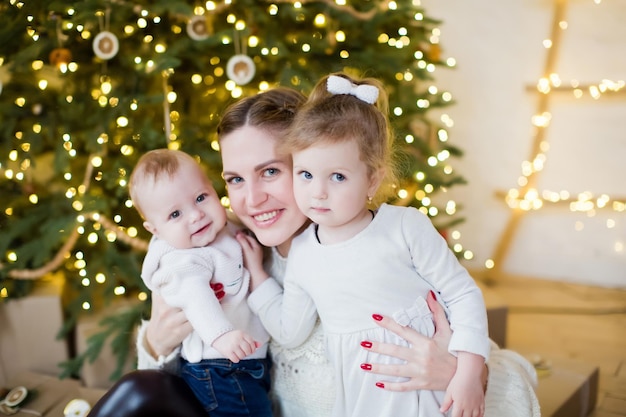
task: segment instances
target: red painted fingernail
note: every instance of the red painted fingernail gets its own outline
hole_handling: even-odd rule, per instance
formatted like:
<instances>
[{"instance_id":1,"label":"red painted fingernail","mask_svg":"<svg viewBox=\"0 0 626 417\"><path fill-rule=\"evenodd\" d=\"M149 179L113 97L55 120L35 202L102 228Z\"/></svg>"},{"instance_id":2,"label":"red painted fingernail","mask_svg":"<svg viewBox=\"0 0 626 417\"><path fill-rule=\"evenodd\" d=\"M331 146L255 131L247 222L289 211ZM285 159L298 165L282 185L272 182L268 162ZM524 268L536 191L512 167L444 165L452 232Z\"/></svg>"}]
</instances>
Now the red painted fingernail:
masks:
<instances>
[{"instance_id":1,"label":"red painted fingernail","mask_svg":"<svg viewBox=\"0 0 626 417\"><path fill-rule=\"evenodd\" d=\"M360 365L361 369L365 370L369 370L368 371L372 369L372 365L367 363L364 363Z\"/></svg>"},{"instance_id":2,"label":"red painted fingernail","mask_svg":"<svg viewBox=\"0 0 626 417\"><path fill-rule=\"evenodd\" d=\"M383 316L378 314L373 314L372 316L374 320L379 321L381 321L383 318Z\"/></svg>"},{"instance_id":3,"label":"red painted fingernail","mask_svg":"<svg viewBox=\"0 0 626 417\"><path fill-rule=\"evenodd\" d=\"M372 347L372 343L368 341L362 341L361 344L362 347L366 348L370 348Z\"/></svg>"},{"instance_id":4,"label":"red painted fingernail","mask_svg":"<svg viewBox=\"0 0 626 417\"><path fill-rule=\"evenodd\" d=\"M220 300L225 297L225 292L223 291L219 291L215 293L217 298L219 299L217 300Z\"/></svg>"},{"instance_id":5,"label":"red painted fingernail","mask_svg":"<svg viewBox=\"0 0 626 417\"><path fill-rule=\"evenodd\" d=\"M380 388L384 388L385 386L384 387L384 383L381 382L377 382L375 385Z\"/></svg>"},{"instance_id":6,"label":"red painted fingernail","mask_svg":"<svg viewBox=\"0 0 626 417\"><path fill-rule=\"evenodd\" d=\"M430 289L429 294L432 298L436 300L436 298L435 293L431 290Z\"/></svg>"}]
</instances>

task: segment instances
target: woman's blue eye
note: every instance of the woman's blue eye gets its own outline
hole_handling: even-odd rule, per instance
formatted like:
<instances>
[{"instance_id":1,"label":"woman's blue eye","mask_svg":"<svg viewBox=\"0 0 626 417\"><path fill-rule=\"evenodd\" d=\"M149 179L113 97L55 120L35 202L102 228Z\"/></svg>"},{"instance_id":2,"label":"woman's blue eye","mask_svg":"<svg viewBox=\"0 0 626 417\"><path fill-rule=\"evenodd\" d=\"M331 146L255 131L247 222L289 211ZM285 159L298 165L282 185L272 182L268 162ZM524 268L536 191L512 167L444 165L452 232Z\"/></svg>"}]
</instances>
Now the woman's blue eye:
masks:
<instances>
[{"instance_id":1,"label":"woman's blue eye","mask_svg":"<svg viewBox=\"0 0 626 417\"><path fill-rule=\"evenodd\" d=\"M227 184L236 184L240 183L244 181L243 178L239 177L230 177L232 178L227 178L226 181Z\"/></svg>"},{"instance_id":2,"label":"woman's blue eye","mask_svg":"<svg viewBox=\"0 0 626 417\"><path fill-rule=\"evenodd\" d=\"M277 175L280 171L278 169L274 168L268 168L264 171L263 175L267 177L273 176Z\"/></svg>"}]
</instances>

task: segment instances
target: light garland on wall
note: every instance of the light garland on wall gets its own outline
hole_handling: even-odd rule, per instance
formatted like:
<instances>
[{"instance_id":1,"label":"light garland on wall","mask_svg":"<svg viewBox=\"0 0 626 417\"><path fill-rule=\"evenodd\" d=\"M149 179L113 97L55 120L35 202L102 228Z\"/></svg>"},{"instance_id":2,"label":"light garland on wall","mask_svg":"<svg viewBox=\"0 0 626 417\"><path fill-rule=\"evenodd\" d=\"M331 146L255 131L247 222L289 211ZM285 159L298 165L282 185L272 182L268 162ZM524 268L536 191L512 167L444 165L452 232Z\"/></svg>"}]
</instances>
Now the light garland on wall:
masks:
<instances>
[{"instance_id":1,"label":"light garland on wall","mask_svg":"<svg viewBox=\"0 0 626 417\"><path fill-rule=\"evenodd\" d=\"M591 217L596 215L598 209L607 209L619 214L626 213L626 196L611 196L607 194L595 195L590 192L584 192L574 195L568 191L538 190L536 186L538 175L542 172L547 160L549 146L546 136L546 130L550 125L552 116L549 110L550 95L557 92L570 92L575 99L581 99L587 95L596 100L600 99L603 95L626 93L624 80L616 81L605 79L596 84L582 85L576 80L572 80L569 86L564 86L556 71L556 62L563 32L568 28L565 14L568 0L555 0L555 8L550 39L544 40L543 44L547 51L544 75L534 87L527 88L540 94L537 112L532 118L532 124L535 130L531 157L522 163L522 173L517 182L518 188L513 188L505 192L496 192L497 197L502 198L513 212L497 244L493 257L485 262L485 267L490 271L489 283L502 274L503 263L509 251L515 234L523 217L529 212L539 210L549 205L567 205L571 212L582 212ZM615 227L615 220L608 220L607 228ZM600 4L601 0L595 0L595 4ZM581 230L578 225L576 230Z\"/></svg>"}]
</instances>

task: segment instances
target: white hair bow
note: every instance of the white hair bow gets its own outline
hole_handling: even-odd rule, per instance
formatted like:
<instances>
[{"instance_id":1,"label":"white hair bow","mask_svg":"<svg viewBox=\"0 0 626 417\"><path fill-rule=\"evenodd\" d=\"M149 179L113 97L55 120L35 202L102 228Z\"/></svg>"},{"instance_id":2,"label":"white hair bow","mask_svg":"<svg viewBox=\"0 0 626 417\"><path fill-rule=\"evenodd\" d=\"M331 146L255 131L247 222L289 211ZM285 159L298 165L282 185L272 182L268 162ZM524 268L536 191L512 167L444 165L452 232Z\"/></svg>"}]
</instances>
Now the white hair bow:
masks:
<instances>
[{"instance_id":1,"label":"white hair bow","mask_svg":"<svg viewBox=\"0 0 626 417\"><path fill-rule=\"evenodd\" d=\"M333 94L343 94L352 95L365 102L370 104L374 104L378 98L379 92L377 87L370 85L358 85L354 84L349 80L340 76L330 75L327 80L327 91Z\"/></svg>"}]
</instances>

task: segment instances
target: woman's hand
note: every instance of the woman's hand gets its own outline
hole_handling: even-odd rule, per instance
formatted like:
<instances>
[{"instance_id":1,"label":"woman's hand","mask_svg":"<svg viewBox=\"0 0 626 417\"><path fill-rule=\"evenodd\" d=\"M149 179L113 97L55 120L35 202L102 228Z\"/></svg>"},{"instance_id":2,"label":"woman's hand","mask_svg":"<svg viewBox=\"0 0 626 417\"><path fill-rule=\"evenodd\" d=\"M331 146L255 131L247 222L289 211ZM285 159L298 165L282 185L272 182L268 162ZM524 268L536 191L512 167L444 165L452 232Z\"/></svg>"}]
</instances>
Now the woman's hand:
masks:
<instances>
[{"instance_id":1,"label":"woman's hand","mask_svg":"<svg viewBox=\"0 0 626 417\"><path fill-rule=\"evenodd\" d=\"M192 327L183 311L178 308L168 306L160 295L153 295L152 304L151 318L147 325L145 343L149 353L156 359L160 356L167 356L191 333Z\"/></svg>"},{"instance_id":2,"label":"woman's hand","mask_svg":"<svg viewBox=\"0 0 626 417\"><path fill-rule=\"evenodd\" d=\"M452 333L443 308L435 299L431 291L426 300L432 313L435 326L435 335L431 338L427 337L408 327L401 326L392 319L378 315L374 315L378 325L391 331L409 342L411 346L407 347L384 343L364 341L371 343L371 347L367 348L367 342L361 345L371 351L405 360L406 364L396 365L372 364L363 364L362 368L374 373L383 375L410 378L404 382L389 382L382 380L376 386L392 391L433 390L444 391L455 373L457 362L455 357L447 351ZM371 369L367 369L367 365L371 365Z\"/></svg>"}]
</instances>

